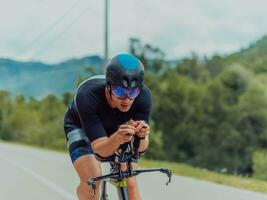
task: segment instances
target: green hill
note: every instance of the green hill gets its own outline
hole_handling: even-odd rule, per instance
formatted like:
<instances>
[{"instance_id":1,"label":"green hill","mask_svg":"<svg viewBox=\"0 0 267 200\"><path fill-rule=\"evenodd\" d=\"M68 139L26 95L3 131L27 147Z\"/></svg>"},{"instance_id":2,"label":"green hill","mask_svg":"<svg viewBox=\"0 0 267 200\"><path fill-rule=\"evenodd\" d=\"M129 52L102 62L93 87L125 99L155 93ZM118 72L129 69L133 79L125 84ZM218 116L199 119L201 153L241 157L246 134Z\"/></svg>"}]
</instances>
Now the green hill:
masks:
<instances>
[{"instance_id":1,"label":"green hill","mask_svg":"<svg viewBox=\"0 0 267 200\"><path fill-rule=\"evenodd\" d=\"M229 65L231 64L238 63L252 70L257 73L266 73L267 71L267 36L265 36L260 39L254 43L253 43L247 48L242 49L238 52L228 56L225 59L225 65Z\"/></svg>"}]
</instances>

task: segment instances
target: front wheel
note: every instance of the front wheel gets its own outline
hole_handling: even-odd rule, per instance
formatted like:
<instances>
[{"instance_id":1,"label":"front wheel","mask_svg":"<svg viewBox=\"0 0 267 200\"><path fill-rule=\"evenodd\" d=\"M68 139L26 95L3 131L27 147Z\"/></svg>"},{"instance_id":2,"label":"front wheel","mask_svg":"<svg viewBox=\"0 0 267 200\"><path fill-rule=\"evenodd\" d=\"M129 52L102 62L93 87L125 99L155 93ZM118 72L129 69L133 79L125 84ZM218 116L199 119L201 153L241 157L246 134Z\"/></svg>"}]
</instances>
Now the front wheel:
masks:
<instances>
[{"instance_id":1,"label":"front wheel","mask_svg":"<svg viewBox=\"0 0 267 200\"><path fill-rule=\"evenodd\" d=\"M129 200L128 190L127 187L117 187L118 197L119 195L119 200Z\"/></svg>"},{"instance_id":2,"label":"front wheel","mask_svg":"<svg viewBox=\"0 0 267 200\"><path fill-rule=\"evenodd\" d=\"M101 186L100 200L109 200L107 192L107 182L106 181L102 181Z\"/></svg>"}]
</instances>

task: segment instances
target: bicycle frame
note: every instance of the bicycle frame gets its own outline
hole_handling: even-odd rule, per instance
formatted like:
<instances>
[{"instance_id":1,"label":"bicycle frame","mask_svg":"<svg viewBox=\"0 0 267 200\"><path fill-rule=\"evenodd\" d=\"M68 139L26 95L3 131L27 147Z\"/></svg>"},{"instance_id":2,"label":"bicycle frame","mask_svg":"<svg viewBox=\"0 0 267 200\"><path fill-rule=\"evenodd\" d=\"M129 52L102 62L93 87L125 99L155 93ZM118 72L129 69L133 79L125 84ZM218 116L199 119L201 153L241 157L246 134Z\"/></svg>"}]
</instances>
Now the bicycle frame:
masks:
<instances>
[{"instance_id":1,"label":"bicycle frame","mask_svg":"<svg viewBox=\"0 0 267 200\"><path fill-rule=\"evenodd\" d=\"M117 188L118 200L129 200L127 180L128 174L126 178L124 171L121 168L120 163L111 161L110 164L111 169L111 173L107 175L102 176L91 179L91 183L89 179L87 184L92 185L93 189L95 188L96 181L102 181L101 185L100 200L108 200L107 185L107 183L109 183Z\"/></svg>"},{"instance_id":2,"label":"bicycle frame","mask_svg":"<svg viewBox=\"0 0 267 200\"><path fill-rule=\"evenodd\" d=\"M125 180L120 181L116 182L111 180L107 181L103 181L101 187L102 185L102 189L100 195L100 200L109 200L107 191L106 184L109 183L113 185L117 188L118 200L129 200L128 192L127 187L127 181Z\"/></svg>"},{"instance_id":3,"label":"bicycle frame","mask_svg":"<svg viewBox=\"0 0 267 200\"><path fill-rule=\"evenodd\" d=\"M93 193L93 197L95 196L96 186L96 182L98 181L102 181L102 185L101 192L100 196L101 200L108 200L108 197L106 187L107 182L108 182L115 186L117 189L119 200L129 200L128 190L127 185L127 178L133 177L138 175L142 173L159 172L166 174L168 176L168 180L166 184L167 186L171 181L172 174L171 170L167 169L160 168L154 169L149 169L133 170L131 164L134 160L139 159L140 156L138 150L140 140L136 142L124 144L120 149L120 150L117 155L116 153L112 159L112 160L107 161L110 163L111 169L111 173L109 174L93 178L91 178L87 181L88 185L92 186L94 192ZM121 167L121 163L126 163L127 169L122 171ZM130 148L130 151L126 152L128 148L128 151Z\"/></svg>"}]
</instances>

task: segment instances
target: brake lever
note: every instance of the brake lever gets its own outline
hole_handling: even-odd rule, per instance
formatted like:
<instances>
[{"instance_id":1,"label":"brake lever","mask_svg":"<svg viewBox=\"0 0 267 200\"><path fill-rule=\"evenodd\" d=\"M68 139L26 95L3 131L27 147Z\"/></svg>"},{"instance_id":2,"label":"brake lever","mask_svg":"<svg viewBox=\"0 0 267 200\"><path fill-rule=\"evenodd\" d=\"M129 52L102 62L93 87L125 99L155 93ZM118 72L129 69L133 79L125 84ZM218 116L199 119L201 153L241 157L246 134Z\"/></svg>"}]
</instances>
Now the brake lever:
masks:
<instances>
[{"instance_id":1,"label":"brake lever","mask_svg":"<svg viewBox=\"0 0 267 200\"><path fill-rule=\"evenodd\" d=\"M171 181L172 175L172 171L168 169L163 169L159 170L163 173L165 173L168 177L169 179L166 183L167 186Z\"/></svg>"},{"instance_id":2,"label":"brake lever","mask_svg":"<svg viewBox=\"0 0 267 200\"><path fill-rule=\"evenodd\" d=\"M170 182L171 184L172 172L171 170L168 170L168 174L167 174L169 178L169 180L166 184L167 186Z\"/></svg>"},{"instance_id":3,"label":"brake lever","mask_svg":"<svg viewBox=\"0 0 267 200\"><path fill-rule=\"evenodd\" d=\"M96 193L96 181L92 180L94 179L90 179L87 181L88 185L91 185L93 190L92 199L95 197Z\"/></svg>"}]
</instances>

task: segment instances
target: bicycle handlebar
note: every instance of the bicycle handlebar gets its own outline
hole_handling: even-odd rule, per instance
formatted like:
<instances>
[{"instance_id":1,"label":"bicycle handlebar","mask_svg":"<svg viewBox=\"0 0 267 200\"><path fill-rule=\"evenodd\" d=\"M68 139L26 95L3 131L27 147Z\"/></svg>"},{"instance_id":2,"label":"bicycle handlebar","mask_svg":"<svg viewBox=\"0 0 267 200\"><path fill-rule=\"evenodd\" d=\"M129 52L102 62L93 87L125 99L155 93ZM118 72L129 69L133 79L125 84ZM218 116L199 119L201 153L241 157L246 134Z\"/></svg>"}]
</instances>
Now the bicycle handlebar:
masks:
<instances>
[{"instance_id":1,"label":"bicycle handlebar","mask_svg":"<svg viewBox=\"0 0 267 200\"><path fill-rule=\"evenodd\" d=\"M136 176L142 173L156 172L160 172L166 174L169 178L165 185L168 185L171 181L172 174L171 170L167 169L160 168L156 169L133 170L132 169L131 165L132 159L139 159L140 155L138 149L139 149L140 141L144 138L135 135L135 139L131 150L130 157L127 156L126 151L129 146L131 146L131 142L125 143L120 146L120 150L121 150L119 155L116 155L118 159L113 158L115 159L114 160L115 165L119 166L118 171L119 172L112 173L105 175L93 178L87 180L88 185L91 185L93 189L93 197L95 196L96 184L97 181L106 180L111 178L112 179L123 180L123 179L131 177ZM120 165L121 162L127 162L128 164L128 169L126 170L121 170ZM126 158L125 160L123 159Z\"/></svg>"},{"instance_id":2,"label":"bicycle handlebar","mask_svg":"<svg viewBox=\"0 0 267 200\"><path fill-rule=\"evenodd\" d=\"M87 183L92 186L94 192L93 193L93 197L95 194L96 186L96 182L98 181L110 179L115 179L122 180L122 179L131 177L136 176L142 173L159 172L166 174L168 177L168 181L166 182L166 186L167 185L171 182L172 174L171 170L162 168L157 168L159 169L150 169L138 170L134 170L130 172L129 170L123 171L120 173L121 172L112 173L105 175L89 179L88 179Z\"/></svg>"}]
</instances>

